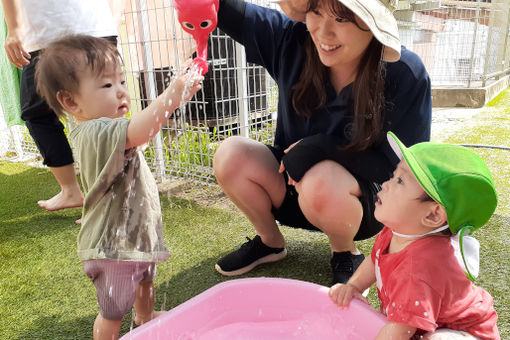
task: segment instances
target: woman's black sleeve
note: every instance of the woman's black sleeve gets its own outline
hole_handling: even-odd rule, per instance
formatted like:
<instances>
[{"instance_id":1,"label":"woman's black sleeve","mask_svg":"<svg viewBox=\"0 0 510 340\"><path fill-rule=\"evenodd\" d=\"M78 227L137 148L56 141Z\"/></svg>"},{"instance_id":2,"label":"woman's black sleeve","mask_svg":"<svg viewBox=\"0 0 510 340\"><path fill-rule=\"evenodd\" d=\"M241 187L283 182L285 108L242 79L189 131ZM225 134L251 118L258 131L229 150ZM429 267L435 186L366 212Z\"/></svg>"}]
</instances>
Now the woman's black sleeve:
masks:
<instances>
[{"instance_id":1,"label":"woman's black sleeve","mask_svg":"<svg viewBox=\"0 0 510 340\"><path fill-rule=\"evenodd\" d=\"M242 31L246 5L246 2L241 0L220 0L219 4L218 17L218 23L217 27L235 40L239 42L242 40L243 29Z\"/></svg>"}]
</instances>

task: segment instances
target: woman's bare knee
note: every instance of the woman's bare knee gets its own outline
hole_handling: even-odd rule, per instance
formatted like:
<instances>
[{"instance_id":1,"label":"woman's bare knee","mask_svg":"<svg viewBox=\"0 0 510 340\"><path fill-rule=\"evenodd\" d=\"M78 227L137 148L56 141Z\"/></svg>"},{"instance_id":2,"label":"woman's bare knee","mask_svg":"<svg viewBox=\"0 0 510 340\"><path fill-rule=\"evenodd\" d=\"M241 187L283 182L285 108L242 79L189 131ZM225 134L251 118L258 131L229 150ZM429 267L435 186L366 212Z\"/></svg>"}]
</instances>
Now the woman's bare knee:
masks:
<instances>
[{"instance_id":1,"label":"woman's bare knee","mask_svg":"<svg viewBox=\"0 0 510 340\"><path fill-rule=\"evenodd\" d=\"M309 170L305 175L299 185L299 201L302 211L309 220L320 228L327 224L340 225L338 221L344 221L348 224L352 224L354 220L360 219L362 207L357 197L361 194L359 186L355 178L346 169L334 162L330 161L326 161L318 164Z\"/></svg>"},{"instance_id":2,"label":"woman's bare knee","mask_svg":"<svg viewBox=\"0 0 510 340\"><path fill-rule=\"evenodd\" d=\"M344 199L350 200L354 196L358 196L362 194L355 178L343 167L337 163L332 161L323 161L311 168L305 175L296 188L300 195L307 196L314 206L319 209L330 202L340 203Z\"/></svg>"},{"instance_id":3,"label":"woman's bare knee","mask_svg":"<svg viewBox=\"0 0 510 340\"><path fill-rule=\"evenodd\" d=\"M246 145L243 137L234 136L227 139L221 143L216 152L213 159L213 167L216 178L221 182L223 179L227 179L238 173L244 162L243 160L246 153Z\"/></svg>"}]
</instances>

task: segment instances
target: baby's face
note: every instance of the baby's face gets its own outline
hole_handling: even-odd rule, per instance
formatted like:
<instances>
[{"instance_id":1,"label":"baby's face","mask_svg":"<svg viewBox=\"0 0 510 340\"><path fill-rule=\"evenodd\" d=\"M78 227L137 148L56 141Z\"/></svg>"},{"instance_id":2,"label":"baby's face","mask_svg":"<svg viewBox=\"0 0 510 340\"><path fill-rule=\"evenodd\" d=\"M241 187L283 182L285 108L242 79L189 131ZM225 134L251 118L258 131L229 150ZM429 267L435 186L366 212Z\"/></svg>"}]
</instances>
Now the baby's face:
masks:
<instances>
[{"instance_id":1,"label":"baby's face","mask_svg":"<svg viewBox=\"0 0 510 340\"><path fill-rule=\"evenodd\" d=\"M375 210L374 215L377 220L385 225L398 232L406 234L419 234L420 231L413 229L420 226L421 218L426 212L428 202L424 202L420 199L426 193L423 189L405 161L406 160L402 160L393 174L393 177L387 181L382 186L382 190L377 194L378 199L375 205Z\"/></svg>"},{"instance_id":2,"label":"baby's face","mask_svg":"<svg viewBox=\"0 0 510 340\"><path fill-rule=\"evenodd\" d=\"M74 114L78 121L84 121L103 117L112 118L124 117L129 112L130 106L130 99L125 79L124 73L119 65L112 62L107 64L104 70L101 74L95 74L89 67L80 73L80 80L79 93L73 97L78 107L78 112Z\"/></svg>"}]
</instances>

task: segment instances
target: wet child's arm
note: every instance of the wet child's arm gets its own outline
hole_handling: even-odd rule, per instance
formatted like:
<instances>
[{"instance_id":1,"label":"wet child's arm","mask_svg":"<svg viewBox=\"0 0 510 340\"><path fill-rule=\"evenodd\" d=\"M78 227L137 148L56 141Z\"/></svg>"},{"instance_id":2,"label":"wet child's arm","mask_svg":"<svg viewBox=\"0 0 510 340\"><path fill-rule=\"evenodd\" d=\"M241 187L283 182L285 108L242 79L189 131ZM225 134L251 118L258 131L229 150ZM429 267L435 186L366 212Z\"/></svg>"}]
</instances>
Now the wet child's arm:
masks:
<instances>
[{"instance_id":1,"label":"wet child's arm","mask_svg":"<svg viewBox=\"0 0 510 340\"><path fill-rule=\"evenodd\" d=\"M337 284L331 287L328 294L335 304L341 307L347 307L352 299L353 298L357 298L367 303L368 303L367 299L362 295L363 291L371 286L375 281L375 267L370 257L367 257L361 264L346 284Z\"/></svg>"},{"instance_id":2,"label":"wet child's arm","mask_svg":"<svg viewBox=\"0 0 510 340\"><path fill-rule=\"evenodd\" d=\"M126 141L126 150L146 143L160 130L162 126L172 114L174 110L182 104L190 99L197 91L201 89L202 76L197 73L190 75L183 74L174 80L166 90L153 101L150 105L140 112L132 117L128 127ZM182 98L187 79L190 83L187 86L186 98Z\"/></svg>"},{"instance_id":3,"label":"wet child's arm","mask_svg":"<svg viewBox=\"0 0 510 340\"><path fill-rule=\"evenodd\" d=\"M377 336L375 340L385 340L389 339L396 340L407 340L411 338L416 332L416 328L405 324L390 322L385 325L380 331Z\"/></svg>"}]
</instances>

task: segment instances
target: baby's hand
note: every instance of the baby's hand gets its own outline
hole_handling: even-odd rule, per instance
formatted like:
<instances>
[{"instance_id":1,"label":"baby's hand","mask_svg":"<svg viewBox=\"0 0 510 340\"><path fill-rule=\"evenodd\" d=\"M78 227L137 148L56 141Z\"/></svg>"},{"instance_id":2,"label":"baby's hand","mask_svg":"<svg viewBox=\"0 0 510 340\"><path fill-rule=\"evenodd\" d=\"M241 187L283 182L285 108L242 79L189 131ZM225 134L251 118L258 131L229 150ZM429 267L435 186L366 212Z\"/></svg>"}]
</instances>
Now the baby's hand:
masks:
<instances>
[{"instance_id":1,"label":"baby's hand","mask_svg":"<svg viewBox=\"0 0 510 340\"><path fill-rule=\"evenodd\" d=\"M172 82L167 90L174 99L174 103L179 106L188 101L192 98L194 94L202 88L202 84L204 77L200 73L198 69L192 65L192 60L190 59L184 63L183 71L179 72L176 79Z\"/></svg>"},{"instance_id":2,"label":"baby's hand","mask_svg":"<svg viewBox=\"0 0 510 340\"><path fill-rule=\"evenodd\" d=\"M202 88L202 83L204 79L200 72L200 69L196 66L190 58L184 63L182 71L179 74L177 80L184 85L182 99L186 102L190 100L194 94Z\"/></svg>"},{"instance_id":3,"label":"baby's hand","mask_svg":"<svg viewBox=\"0 0 510 340\"><path fill-rule=\"evenodd\" d=\"M336 284L329 289L329 295L333 302L339 306L339 307L344 308L348 307L351 300L354 297L366 302L366 298L363 297L361 292L354 286L350 284Z\"/></svg>"}]
</instances>

